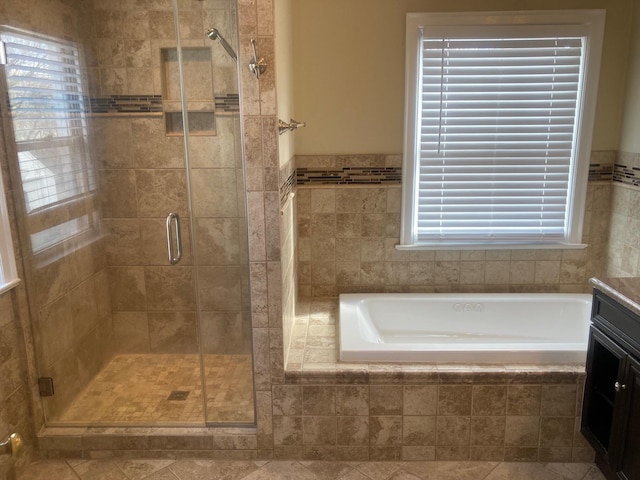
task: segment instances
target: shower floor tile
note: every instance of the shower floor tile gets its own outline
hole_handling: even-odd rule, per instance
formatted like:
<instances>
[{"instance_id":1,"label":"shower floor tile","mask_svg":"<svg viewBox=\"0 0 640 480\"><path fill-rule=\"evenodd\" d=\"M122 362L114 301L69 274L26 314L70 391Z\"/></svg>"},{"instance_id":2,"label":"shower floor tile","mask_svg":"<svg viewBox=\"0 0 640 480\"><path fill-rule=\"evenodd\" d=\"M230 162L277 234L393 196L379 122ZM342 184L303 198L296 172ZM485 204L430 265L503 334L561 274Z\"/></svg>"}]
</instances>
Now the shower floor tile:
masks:
<instances>
[{"instance_id":1,"label":"shower floor tile","mask_svg":"<svg viewBox=\"0 0 640 480\"><path fill-rule=\"evenodd\" d=\"M205 421L203 411L203 394L201 386L199 356L194 354L128 354L115 356L97 375L60 418L55 419L55 423L66 424L113 425L131 424L158 425L202 425ZM251 357L247 355L205 355L204 363L207 397L207 422L213 423L220 422L253 423L253 390Z\"/></svg>"}]
</instances>

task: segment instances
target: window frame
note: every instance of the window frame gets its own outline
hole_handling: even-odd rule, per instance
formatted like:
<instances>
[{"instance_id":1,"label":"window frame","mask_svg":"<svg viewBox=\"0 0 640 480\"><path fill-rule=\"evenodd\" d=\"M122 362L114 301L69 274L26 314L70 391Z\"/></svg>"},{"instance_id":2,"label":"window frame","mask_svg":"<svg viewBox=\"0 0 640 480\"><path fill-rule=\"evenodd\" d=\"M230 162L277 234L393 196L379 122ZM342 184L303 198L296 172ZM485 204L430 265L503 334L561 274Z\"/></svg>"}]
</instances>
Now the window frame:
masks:
<instances>
[{"instance_id":1,"label":"window frame","mask_svg":"<svg viewBox=\"0 0 640 480\"><path fill-rule=\"evenodd\" d=\"M9 219L8 204L4 186L3 174L0 168L0 295L17 286L20 282L18 275L10 223Z\"/></svg>"},{"instance_id":2,"label":"window frame","mask_svg":"<svg viewBox=\"0 0 640 480\"><path fill-rule=\"evenodd\" d=\"M581 243L585 207L592 133L595 114L605 16L605 10L561 10L551 11L470 12L466 13L408 13L406 19L406 53L405 114L401 230L399 250L492 249L585 248L585 244ZM509 27L513 28L539 26L543 29L559 27L581 33L585 38L584 69L583 81L580 85L578 103L581 114L575 125L576 131L575 154L572 164L572 174L569 180L569 216L566 227L567 231L564 241L537 241L471 240L467 241L437 240L419 240L416 232L417 212L416 200L418 184L419 156L419 128L421 84L418 68L421 63L421 33L423 29L462 28L467 29L477 27L480 35L485 36L491 26Z\"/></svg>"}]
</instances>

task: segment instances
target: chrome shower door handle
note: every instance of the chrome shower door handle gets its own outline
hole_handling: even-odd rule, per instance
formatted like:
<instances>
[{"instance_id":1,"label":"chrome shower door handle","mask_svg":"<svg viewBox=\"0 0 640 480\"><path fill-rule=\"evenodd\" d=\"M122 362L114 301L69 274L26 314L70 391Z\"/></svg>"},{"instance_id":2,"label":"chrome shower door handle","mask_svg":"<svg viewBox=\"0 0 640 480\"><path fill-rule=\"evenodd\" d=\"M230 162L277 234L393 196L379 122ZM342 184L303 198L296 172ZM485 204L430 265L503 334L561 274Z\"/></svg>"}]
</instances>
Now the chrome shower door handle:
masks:
<instances>
[{"instance_id":1,"label":"chrome shower door handle","mask_svg":"<svg viewBox=\"0 0 640 480\"><path fill-rule=\"evenodd\" d=\"M176 213L172 212L168 214L166 221L167 246L168 250L168 258L171 265L177 264L180 260L182 256L182 246L180 230L180 222L179 215ZM174 252L174 245L173 232L175 232L175 255ZM173 231L172 228L172 223L173 225Z\"/></svg>"}]
</instances>

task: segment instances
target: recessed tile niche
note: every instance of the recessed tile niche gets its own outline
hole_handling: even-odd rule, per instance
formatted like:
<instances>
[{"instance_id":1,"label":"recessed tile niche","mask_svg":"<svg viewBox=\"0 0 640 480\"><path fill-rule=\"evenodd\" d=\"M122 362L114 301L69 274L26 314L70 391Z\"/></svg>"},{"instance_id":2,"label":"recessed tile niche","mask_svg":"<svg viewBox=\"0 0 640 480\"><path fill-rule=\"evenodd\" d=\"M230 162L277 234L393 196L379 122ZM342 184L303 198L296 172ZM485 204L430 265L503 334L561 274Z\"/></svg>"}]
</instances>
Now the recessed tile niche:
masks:
<instances>
[{"instance_id":1,"label":"recessed tile niche","mask_svg":"<svg viewBox=\"0 0 640 480\"><path fill-rule=\"evenodd\" d=\"M210 47L187 47L182 49L184 86L189 128L190 135L216 136L214 81L213 83L213 64ZM165 127L167 136L183 136L182 111L180 97L180 87L178 63L178 53L176 48L161 48L161 55L163 99L163 108L165 119Z\"/></svg>"}]
</instances>

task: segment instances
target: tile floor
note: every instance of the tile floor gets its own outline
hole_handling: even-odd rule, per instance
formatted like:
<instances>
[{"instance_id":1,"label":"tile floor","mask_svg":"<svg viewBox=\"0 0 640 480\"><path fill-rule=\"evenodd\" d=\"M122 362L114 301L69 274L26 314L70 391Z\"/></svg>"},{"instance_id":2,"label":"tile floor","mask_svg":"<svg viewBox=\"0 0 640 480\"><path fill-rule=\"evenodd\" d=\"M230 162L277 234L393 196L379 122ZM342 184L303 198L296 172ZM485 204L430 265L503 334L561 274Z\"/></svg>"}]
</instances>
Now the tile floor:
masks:
<instances>
[{"instance_id":1,"label":"tile floor","mask_svg":"<svg viewBox=\"0 0 640 480\"><path fill-rule=\"evenodd\" d=\"M154 460L44 460L34 463L20 476L19 480L183 480L272 480L279 479L302 480L500 480L605 480L603 476L593 464L575 463L548 463L448 462L340 462L272 461Z\"/></svg>"},{"instance_id":2,"label":"tile floor","mask_svg":"<svg viewBox=\"0 0 640 480\"><path fill-rule=\"evenodd\" d=\"M157 354L129 354L115 356L96 376L57 421L61 424L98 426L105 425L203 425L204 421L199 355ZM247 355L204 355L207 403L207 422L253 423L253 386L251 356ZM185 399L168 399L171 392L189 392Z\"/></svg>"}]
</instances>

